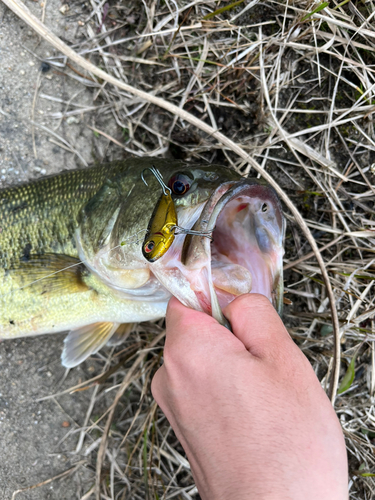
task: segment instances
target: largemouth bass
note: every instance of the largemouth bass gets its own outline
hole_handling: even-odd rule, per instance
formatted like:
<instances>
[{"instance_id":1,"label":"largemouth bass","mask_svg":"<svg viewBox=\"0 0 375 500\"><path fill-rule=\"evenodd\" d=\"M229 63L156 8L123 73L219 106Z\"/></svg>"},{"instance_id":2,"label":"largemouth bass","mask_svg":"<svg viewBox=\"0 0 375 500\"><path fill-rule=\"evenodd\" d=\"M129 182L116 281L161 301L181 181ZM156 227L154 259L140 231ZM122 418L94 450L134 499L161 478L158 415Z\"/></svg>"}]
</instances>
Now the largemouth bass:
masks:
<instances>
[{"instance_id":1,"label":"largemouth bass","mask_svg":"<svg viewBox=\"0 0 375 500\"><path fill-rule=\"evenodd\" d=\"M153 320L164 317L169 298L173 295L187 306L213 315L240 294L254 292L266 295L280 313L282 306L283 285L282 268L284 221L280 203L274 190L257 180L243 178L233 170L217 165L194 166L184 162L151 158L142 158L95 166L84 170L68 171L24 185L0 190L0 339L68 331L62 355L63 366L74 367L106 344L120 341L134 322ZM141 180L146 169L159 172L168 192L168 202L178 226L168 247L156 259L148 259L161 232L157 232L158 212L163 204L161 184L155 176L147 175L147 184Z\"/></svg>"}]
</instances>

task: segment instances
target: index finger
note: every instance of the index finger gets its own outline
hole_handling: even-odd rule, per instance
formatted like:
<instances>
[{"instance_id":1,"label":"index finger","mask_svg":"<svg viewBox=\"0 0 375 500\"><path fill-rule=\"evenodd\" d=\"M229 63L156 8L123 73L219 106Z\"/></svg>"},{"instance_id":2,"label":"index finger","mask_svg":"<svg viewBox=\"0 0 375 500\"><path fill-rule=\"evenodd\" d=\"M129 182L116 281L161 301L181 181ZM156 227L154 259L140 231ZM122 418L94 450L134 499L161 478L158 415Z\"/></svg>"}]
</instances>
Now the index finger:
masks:
<instances>
[{"instance_id":1,"label":"index finger","mask_svg":"<svg viewBox=\"0 0 375 500\"><path fill-rule=\"evenodd\" d=\"M205 313L191 309L186 307L173 297L170 301L168 306L166 318L166 335L165 350L169 355L173 350L173 355L179 356L188 356L192 351L195 354L204 353L209 354L209 350L218 348L223 349L228 345L240 347L241 343L232 334L229 330L221 325L212 317Z\"/></svg>"}]
</instances>

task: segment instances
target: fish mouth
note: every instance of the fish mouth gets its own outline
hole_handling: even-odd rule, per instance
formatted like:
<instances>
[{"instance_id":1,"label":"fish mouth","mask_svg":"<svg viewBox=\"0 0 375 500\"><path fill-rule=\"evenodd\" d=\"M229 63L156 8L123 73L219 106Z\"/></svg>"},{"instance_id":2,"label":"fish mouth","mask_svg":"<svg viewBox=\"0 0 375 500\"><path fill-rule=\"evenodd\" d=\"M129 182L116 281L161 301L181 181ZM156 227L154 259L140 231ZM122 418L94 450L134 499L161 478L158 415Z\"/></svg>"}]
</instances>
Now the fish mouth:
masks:
<instances>
[{"instance_id":1,"label":"fish mouth","mask_svg":"<svg viewBox=\"0 0 375 500\"><path fill-rule=\"evenodd\" d=\"M189 235L176 237L173 254L164 257L153 269L157 277L170 292L186 305L208 313L220 320L221 310L238 296L247 293L259 293L265 295L273 304L276 310L281 314L283 301L283 281L282 270L283 244L285 225L280 202L274 190L253 180L245 179L241 181L224 183L215 190L203 207L200 215L191 229L202 233L202 235ZM165 276L173 270L174 282ZM189 287L182 285L185 279L189 282ZM207 233L211 234L211 239L206 237Z\"/></svg>"}]
</instances>

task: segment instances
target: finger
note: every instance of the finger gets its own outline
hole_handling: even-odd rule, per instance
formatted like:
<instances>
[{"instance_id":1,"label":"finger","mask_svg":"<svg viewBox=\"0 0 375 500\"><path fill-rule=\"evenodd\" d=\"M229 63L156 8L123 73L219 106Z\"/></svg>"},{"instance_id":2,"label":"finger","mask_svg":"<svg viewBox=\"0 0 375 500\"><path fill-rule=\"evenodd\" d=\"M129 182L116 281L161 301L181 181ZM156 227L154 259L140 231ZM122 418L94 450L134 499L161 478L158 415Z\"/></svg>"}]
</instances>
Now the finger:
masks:
<instances>
[{"instance_id":1,"label":"finger","mask_svg":"<svg viewBox=\"0 0 375 500\"><path fill-rule=\"evenodd\" d=\"M176 298L172 298L169 303L166 318L166 340L165 345L164 358L173 356L175 361L181 359L181 357L186 358L193 354L195 358L200 355L208 355L210 350L215 349L225 349L229 344L240 345L237 339L232 335L230 331L221 325L213 318L205 313L193 310L182 305Z\"/></svg>"},{"instance_id":2,"label":"finger","mask_svg":"<svg viewBox=\"0 0 375 500\"><path fill-rule=\"evenodd\" d=\"M201 323L203 328L216 324L217 324L216 320L207 314L184 306L180 301L174 297L172 297L168 305L166 319L167 328L170 329L169 334L176 332L176 328L181 328L181 326L188 328Z\"/></svg>"},{"instance_id":3,"label":"finger","mask_svg":"<svg viewBox=\"0 0 375 500\"><path fill-rule=\"evenodd\" d=\"M210 335L211 329L216 335L216 332L226 333L227 329L223 327L212 317L205 313L191 309L185 306L174 297L169 301L166 317L167 336L169 343L184 337L189 337L190 339L195 340L200 337Z\"/></svg>"},{"instance_id":4,"label":"finger","mask_svg":"<svg viewBox=\"0 0 375 500\"><path fill-rule=\"evenodd\" d=\"M273 352L287 342L288 344L292 341L285 327L276 311L268 299L264 295L254 293L243 295L237 298L224 309L224 313L231 323L234 335L242 342L248 351L257 356L262 357L268 353Z\"/></svg>"}]
</instances>

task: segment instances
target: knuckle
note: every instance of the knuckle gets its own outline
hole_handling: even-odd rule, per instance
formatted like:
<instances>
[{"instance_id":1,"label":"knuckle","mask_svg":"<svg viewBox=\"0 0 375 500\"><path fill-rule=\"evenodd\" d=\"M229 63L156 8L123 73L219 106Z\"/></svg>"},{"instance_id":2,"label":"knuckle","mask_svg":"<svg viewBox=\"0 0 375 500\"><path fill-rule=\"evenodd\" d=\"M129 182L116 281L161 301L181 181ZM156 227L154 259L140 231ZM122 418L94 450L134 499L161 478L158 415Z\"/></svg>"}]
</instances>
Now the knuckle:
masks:
<instances>
[{"instance_id":1,"label":"knuckle","mask_svg":"<svg viewBox=\"0 0 375 500\"><path fill-rule=\"evenodd\" d=\"M161 380L163 377L162 373L163 367L162 367L157 370L151 382L151 392L154 398L157 402L161 401L162 397L161 396L162 394L163 384Z\"/></svg>"},{"instance_id":2,"label":"knuckle","mask_svg":"<svg viewBox=\"0 0 375 500\"><path fill-rule=\"evenodd\" d=\"M192 354L187 346L180 342L176 343L175 342L170 344L166 343L164 350L163 356L163 360L166 371L171 378L171 376L175 377L182 371L188 370L190 365Z\"/></svg>"},{"instance_id":3,"label":"knuckle","mask_svg":"<svg viewBox=\"0 0 375 500\"><path fill-rule=\"evenodd\" d=\"M185 375L199 374L204 366L207 364L208 352L207 343L185 339L185 342L174 342L170 344L166 343L163 356L164 365L169 377L185 379Z\"/></svg>"},{"instance_id":4,"label":"knuckle","mask_svg":"<svg viewBox=\"0 0 375 500\"><path fill-rule=\"evenodd\" d=\"M164 364L167 368L172 367L176 364L180 363L179 362L178 360L179 356L179 351L172 346L166 344L164 348L163 357Z\"/></svg>"}]
</instances>

